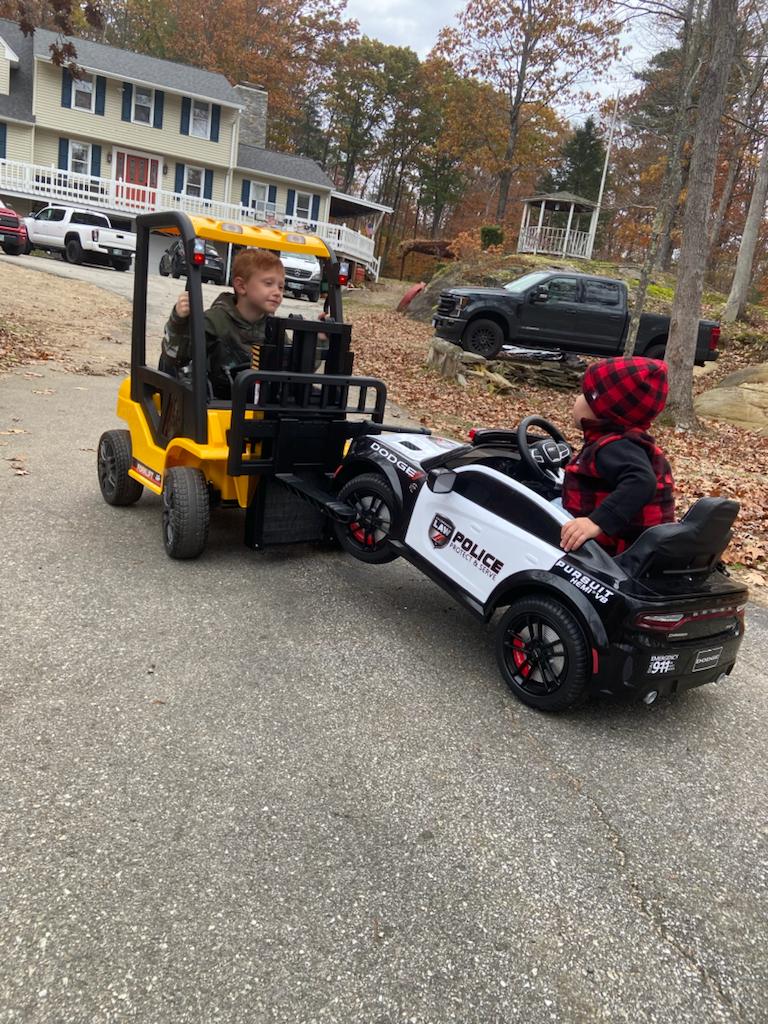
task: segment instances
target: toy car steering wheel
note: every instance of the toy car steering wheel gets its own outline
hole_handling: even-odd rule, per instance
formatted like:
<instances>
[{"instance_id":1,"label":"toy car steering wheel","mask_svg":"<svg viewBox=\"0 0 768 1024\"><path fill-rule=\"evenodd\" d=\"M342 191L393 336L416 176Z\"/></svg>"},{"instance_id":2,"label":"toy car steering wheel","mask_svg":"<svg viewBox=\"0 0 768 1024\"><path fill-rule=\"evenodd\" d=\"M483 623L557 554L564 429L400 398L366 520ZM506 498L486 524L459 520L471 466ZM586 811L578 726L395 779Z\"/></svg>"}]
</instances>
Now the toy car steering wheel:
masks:
<instances>
[{"instance_id":1,"label":"toy car steering wheel","mask_svg":"<svg viewBox=\"0 0 768 1024\"><path fill-rule=\"evenodd\" d=\"M564 437L552 423L540 417L530 416L522 420L517 429L517 443L521 458L537 479L549 485L562 485L564 474L563 468L571 458L572 450ZM528 436L530 427L538 427L550 436L530 443Z\"/></svg>"}]
</instances>

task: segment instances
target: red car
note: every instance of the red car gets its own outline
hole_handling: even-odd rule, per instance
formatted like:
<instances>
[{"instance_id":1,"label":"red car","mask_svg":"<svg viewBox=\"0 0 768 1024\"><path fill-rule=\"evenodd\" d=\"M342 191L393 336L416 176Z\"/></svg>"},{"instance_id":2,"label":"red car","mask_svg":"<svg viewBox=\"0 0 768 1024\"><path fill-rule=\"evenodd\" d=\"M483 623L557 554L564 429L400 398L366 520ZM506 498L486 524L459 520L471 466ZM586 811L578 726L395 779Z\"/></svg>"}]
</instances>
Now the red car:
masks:
<instances>
[{"instance_id":1,"label":"red car","mask_svg":"<svg viewBox=\"0 0 768 1024\"><path fill-rule=\"evenodd\" d=\"M26 227L23 221L12 208L8 207L6 201L0 197L0 244L4 252L9 255L20 255L26 251L28 239Z\"/></svg>"}]
</instances>

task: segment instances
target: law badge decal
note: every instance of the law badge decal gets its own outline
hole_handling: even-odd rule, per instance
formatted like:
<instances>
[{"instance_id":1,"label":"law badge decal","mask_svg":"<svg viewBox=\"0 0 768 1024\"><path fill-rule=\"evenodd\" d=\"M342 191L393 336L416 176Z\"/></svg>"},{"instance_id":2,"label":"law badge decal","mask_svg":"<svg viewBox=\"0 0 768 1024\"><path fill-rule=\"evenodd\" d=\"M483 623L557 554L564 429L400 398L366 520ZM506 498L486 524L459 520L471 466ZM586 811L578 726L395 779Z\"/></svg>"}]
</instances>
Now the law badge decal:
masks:
<instances>
[{"instance_id":1,"label":"law badge decal","mask_svg":"<svg viewBox=\"0 0 768 1024\"><path fill-rule=\"evenodd\" d=\"M440 514L436 514L433 519L429 531L429 537L432 544L435 548L442 548L446 546L452 537L455 528L453 523L448 519Z\"/></svg>"}]
</instances>

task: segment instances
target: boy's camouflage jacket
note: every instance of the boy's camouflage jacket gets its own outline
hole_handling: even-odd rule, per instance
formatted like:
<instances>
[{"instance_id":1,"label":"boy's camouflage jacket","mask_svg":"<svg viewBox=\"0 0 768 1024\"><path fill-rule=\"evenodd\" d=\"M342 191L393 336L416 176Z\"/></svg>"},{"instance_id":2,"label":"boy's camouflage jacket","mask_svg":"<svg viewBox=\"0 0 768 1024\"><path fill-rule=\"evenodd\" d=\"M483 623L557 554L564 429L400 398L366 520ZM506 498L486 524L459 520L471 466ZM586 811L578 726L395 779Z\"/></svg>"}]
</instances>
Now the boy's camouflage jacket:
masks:
<instances>
[{"instance_id":1,"label":"boy's camouflage jacket","mask_svg":"<svg viewBox=\"0 0 768 1024\"><path fill-rule=\"evenodd\" d=\"M208 363L208 373L216 397L229 397L230 390L228 369L251 361L253 347L264 343L266 315L251 324L242 318L236 308L233 293L223 293L205 313L205 338ZM190 363L191 355L188 318L179 318L174 308L165 326L162 347L164 358L178 370Z\"/></svg>"}]
</instances>

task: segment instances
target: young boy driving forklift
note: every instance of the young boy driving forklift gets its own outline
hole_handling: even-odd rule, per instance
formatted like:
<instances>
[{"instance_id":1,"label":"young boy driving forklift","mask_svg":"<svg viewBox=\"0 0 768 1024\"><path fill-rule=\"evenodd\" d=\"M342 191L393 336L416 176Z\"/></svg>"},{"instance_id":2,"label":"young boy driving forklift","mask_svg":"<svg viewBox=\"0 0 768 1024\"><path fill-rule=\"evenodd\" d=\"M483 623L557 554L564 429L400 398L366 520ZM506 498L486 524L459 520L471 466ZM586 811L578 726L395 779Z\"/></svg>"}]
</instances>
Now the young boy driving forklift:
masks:
<instances>
[{"instance_id":1,"label":"young boy driving forklift","mask_svg":"<svg viewBox=\"0 0 768 1024\"><path fill-rule=\"evenodd\" d=\"M205 335L209 377L214 397L230 398L232 369L244 365L258 365L258 348L264 343L266 318L275 313L283 299L285 277L283 265L277 253L258 249L247 249L238 253L232 264L233 293L222 293L205 313ZM188 322L190 311L189 293L181 293L165 326L162 348L161 369L177 374L192 361Z\"/></svg>"}]
</instances>

